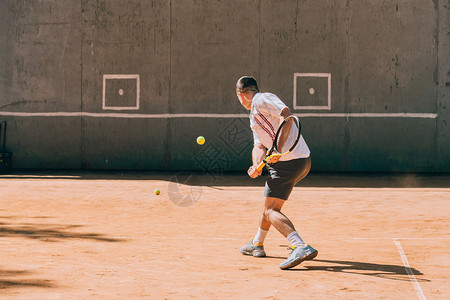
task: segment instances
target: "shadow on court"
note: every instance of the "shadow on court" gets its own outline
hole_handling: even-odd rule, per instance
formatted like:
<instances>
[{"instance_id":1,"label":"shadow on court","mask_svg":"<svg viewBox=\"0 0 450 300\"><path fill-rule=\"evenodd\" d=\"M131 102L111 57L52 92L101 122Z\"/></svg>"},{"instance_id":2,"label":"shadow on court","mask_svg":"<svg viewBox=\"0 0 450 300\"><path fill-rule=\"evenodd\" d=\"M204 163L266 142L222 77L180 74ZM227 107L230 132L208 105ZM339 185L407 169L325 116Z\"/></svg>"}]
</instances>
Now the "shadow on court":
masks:
<instances>
[{"instance_id":1,"label":"shadow on court","mask_svg":"<svg viewBox=\"0 0 450 300\"><path fill-rule=\"evenodd\" d=\"M57 287L50 280L40 279L35 279L17 278L15 277L20 277L32 275L31 271L21 270L6 270L0 269L0 290L15 288L25 288L29 287L48 288L52 288Z\"/></svg>"},{"instance_id":2,"label":"shadow on court","mask_svg":"<svg viewBox=\"0 0 450 300\"><path fill-rule=\"evenodd\" d=\"M323 263L327 265L304 265L303 268L296 268L288 270L290 271L297 271L301 272L310 271L324 271L338 273L348 273L360 275L372 276L387 279L403 281L409 281L408 274L404 266L397 265L381 264L359 262L351 261L329 260L315 259L308 263ZM412 274L416 276L424 274L411 267ZM419 282L429 282L430 280L419 278L415 278Z\"/></svg>"},{"instance_id":3,"label":"shadow on court","mask_svg":"<svg viewBox=\"0 0 450 300\"><path fill-rule=\"evenodd\" d=\"M195 182L200 181L203 186L264 186L265 179L268 174L264 171L260 177L253 179L246 175L246 171L214 172L209 173L192 171L172 172L160 171L162 172L148 171L122 171L118 170L112 171L63 170L14 170L8 174L0 174L0 179L24 179L75 180L159 180L168 182L173 181L175 176L194 177L196 178ZM341 187L372 188L450 188L450 173L328 173L312 172L296 186L303 187ZM189 184L188 180L185 184Z\"/></svg>"},{"instance_id":4,"label":"shadow on court","mask_svg":"<svg viewBox=\"0 0 450 300\"><path fill-rule=\"evenodd\" d=\"M127 241L124 239L113 238L97 233L81 233L72 231L73 229L83 227L80 225L64 225L46 224L24 223L10 223L0 222L0 237L22 237L37 240L48 242L57 242L61 240L74 239L79 239L96 241L101 242L120 242Z\"/></svg>"}]
</instances>

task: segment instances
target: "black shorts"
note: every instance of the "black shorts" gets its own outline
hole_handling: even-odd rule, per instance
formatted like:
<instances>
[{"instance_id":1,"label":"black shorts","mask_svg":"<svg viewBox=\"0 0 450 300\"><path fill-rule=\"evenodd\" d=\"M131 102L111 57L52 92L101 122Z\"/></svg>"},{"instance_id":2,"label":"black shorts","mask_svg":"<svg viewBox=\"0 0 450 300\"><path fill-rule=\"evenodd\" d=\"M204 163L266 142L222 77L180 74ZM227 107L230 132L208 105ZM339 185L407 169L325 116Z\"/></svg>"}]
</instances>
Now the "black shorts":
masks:
<instances>
[{"instance_id":1,"label":"black shorts","mask_svg":"<svg viewBox=\"0 0 450 300\"><path fill-rule=\"evenodd\" d=\"M311 166L311 161L310 157L306 158L303 158L286 161L280 161L274 164L267 164L267 169L269 173L266 182L264 195L267 197L281 198L279 199L287 200L293 189L293 187L309 173Z\"/></svg>"}]
</instances>

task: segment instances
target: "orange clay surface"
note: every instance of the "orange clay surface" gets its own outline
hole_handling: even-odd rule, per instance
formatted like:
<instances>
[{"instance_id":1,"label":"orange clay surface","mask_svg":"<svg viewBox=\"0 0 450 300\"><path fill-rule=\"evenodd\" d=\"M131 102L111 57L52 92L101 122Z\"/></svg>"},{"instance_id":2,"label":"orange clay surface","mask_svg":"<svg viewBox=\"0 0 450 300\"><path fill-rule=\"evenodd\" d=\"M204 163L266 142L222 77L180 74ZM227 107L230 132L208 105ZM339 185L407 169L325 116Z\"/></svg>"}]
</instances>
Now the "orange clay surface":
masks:
<instances>
[{"instance_id":1,"label":"orange clay surface","mask_svg":"<svg viewBox=\"0 0 450 300\"><path fill-rule=\"evenodd\" d=\"M446 175L373 175L311 174L296 187L282 211L291 219L303 239L319 251L317 258L303 263L291 270L281 271L278 266L289 254L287 240L272 227L265 241L266 259L241 255L239 248L250 240L256 232L263 203L264 177L253 180L244 175L198 176L174 179L173 174L141 173L51 173L0 174L0 299L182 299L321 299L333 297L337 299L425 299L450 299L450 177ZM161 195L154 195L155 189L161 189Z\"/></svg>"}]
</instances>

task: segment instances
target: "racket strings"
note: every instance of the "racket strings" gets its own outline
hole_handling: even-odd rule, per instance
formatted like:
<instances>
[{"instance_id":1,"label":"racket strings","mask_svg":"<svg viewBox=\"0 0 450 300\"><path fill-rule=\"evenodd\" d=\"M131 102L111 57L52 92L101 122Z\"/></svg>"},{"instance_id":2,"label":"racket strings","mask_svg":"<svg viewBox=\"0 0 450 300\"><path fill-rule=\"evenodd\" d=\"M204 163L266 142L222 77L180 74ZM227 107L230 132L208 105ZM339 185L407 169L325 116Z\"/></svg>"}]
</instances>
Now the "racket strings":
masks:
<instances>
[{"instance_id":1,"label":"racket strings","mask_svg":"<svg viewBox=\"0 0 450 300\"><path fill-rule=\"evenodd\" d=\"M277 152L281 153L285 153L294 150L290 148L295 148L296 145L298 140L299 134L299 125L298 121L294 118L291 119L293 120L290 124L286 123L281 130L279 135L277 137L276 148ZM288 128L291 123L291 127L290 129ZM290 131L288 133L287 130L289 130Z\"/></svg>"}]
</instances>

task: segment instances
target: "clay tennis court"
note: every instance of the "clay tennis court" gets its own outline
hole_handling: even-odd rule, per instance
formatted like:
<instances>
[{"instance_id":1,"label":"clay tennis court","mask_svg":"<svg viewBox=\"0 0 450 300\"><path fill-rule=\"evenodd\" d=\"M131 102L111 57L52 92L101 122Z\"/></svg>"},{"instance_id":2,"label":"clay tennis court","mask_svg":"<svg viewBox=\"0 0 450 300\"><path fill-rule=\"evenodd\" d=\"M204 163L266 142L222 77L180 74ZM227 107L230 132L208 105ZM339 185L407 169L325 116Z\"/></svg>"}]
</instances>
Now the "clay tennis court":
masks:
<instances>
[{"instance_id":1,"label":"clay tennis court","mask_svg":"<svg viewBox=\"0 0 450 300\"><path fill-rule=\"evenodd\" d=\"M449 255L450 185L447 175L366 175L311 174L295 188L283 211L295 224L303 239L319 250L318 258L303 263L291 270L281 271L278 266L289 254L287 240L272 228L265 242L267 258L244 257L238 250L255 234L262 205L264 178L253 180L243 175L223 175L213 178L192 174L198 181L179 181L176 185L173 174L141 173L33 173L0 175L0 297L7 299L191 299L290 299L335 297L339 299L448 299L450 295ZM195 201L188 203L177 202L177 193ZM161 189L160 196L153 195L154 189Z\"/></svg>"}]
</instances>

